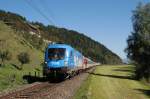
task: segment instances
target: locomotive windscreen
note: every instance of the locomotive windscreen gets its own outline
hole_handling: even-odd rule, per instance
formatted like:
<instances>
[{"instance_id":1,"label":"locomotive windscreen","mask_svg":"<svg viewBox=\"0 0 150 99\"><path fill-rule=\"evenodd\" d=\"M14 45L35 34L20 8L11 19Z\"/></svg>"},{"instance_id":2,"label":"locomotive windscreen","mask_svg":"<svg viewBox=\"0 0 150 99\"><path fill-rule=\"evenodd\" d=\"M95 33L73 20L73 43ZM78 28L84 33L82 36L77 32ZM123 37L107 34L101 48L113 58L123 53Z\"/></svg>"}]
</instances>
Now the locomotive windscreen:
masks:
<instances>
[{"instance_id":1,"label":"locomotive windscreen","mask_svg":"<svg viewBox=\"0 0 150 99\"><path fill-rule=\"evenodd\" d=\"M48 58L51 60L57 60L64 59L65 55L65 53L66 49L64 48L49 48L48 51Z\"/></svg>"}]
</instances>

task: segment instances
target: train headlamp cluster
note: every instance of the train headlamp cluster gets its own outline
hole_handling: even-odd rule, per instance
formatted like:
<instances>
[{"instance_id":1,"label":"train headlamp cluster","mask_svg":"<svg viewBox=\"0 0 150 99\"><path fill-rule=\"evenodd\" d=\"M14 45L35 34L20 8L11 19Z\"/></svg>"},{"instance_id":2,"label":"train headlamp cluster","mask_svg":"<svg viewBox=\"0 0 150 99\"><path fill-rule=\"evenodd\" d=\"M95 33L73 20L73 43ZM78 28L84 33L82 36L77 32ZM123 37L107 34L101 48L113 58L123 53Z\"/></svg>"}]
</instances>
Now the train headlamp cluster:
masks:
<instances>
[{"instance_id":1,"label":"train headlamp cluster","mask_svg":"<svg viewBox=\"0 0 150 99\"><path fill-rule=\"evenodd\" d=\"M68 66L68 62L66 61L64 61L64 65L67 66Z\"/></svg>"},{"instance_id":2,"label":"train headlamp cluster","mask_svg":"<svg viewBox=\"0 0 150 99\"><path fill-rule=\"evenodd\" d=\"M47 62L43 62L46 64L47 64Z\"/></svg>"}]
</instances>

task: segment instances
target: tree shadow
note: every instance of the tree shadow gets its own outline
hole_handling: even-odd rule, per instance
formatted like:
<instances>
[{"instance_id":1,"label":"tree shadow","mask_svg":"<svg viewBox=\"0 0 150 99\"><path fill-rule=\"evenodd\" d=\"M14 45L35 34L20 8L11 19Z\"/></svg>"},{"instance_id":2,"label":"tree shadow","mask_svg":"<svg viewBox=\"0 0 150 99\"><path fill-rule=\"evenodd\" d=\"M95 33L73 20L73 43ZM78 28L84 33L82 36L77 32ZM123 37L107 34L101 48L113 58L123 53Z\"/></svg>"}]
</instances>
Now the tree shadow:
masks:
<instances>
[{"instance_id":1,"label":"tree shadow","mask_svg":"<svg viewBox=\"0 0 150 99\"><path fill-rule=\"evenodd\" d=\"M148 96L149 98L150 96L150 89L133 89L139 91Z\"/></svg>"},{"instance_id":2,"label":"tree shadow","mask_svg":"<svg viewBox=\"0 0 150 99\"><path fill-rule=\"evenodd\" d=\"M47 78L43 77L39 77L28 75L24 75L23 78L25 80L30 84L36 82L46 82L47 80Z\"/></svg>"},{"instance_id":3,"label":"tree shadow","mask_svg":"<svg viewBox=\"0 0 150 99\"><path fill-rule=\"evenodd\" d=\"M122 76L114 75L110 75L97 73L90 72L92 73L88 72L89 74L99 76L109 77L114 78L124 79L135 80L134 77L130 76Z\"/></svg>"}]
</instances>

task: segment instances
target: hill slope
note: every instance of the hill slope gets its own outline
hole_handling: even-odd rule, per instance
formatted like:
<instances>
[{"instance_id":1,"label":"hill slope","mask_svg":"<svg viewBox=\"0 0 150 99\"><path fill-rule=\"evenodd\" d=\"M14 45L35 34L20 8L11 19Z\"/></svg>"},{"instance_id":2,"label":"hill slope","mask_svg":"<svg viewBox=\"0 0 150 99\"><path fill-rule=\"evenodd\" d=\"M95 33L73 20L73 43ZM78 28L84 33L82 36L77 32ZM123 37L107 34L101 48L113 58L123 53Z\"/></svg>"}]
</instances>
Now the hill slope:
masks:
<instances>
[{"instance_id":1,"label":"hill slope","mask_svg":"<svg viewBox=\"0 0 150 99\"><path fill-rule=\"evenodd\" d=\"M119 56L118 56L103 45L96 41L95 41L88 37L83 34L76 32L78 31L69 30L64 28L60 28L53 26L50 25L46 26L41 23L37 22L32 22L32 23L28 21L23 17L17 14L15 14L10 12L0 11L0 20L6 22L4 23L10 26L15 30L27 40L30 44L38 49L44 49L44 45L43 43L44 39L46 41L65 42L63 43L69 44L81 52L87 57L88 57L97 62L100 62L104 64L118 64L122 63L122 62Z\"/></svg>"},{"instance_id":2,"label":"hill slope","mask_svg":"<svg viewBox=\"0 0 150 99\"><path fill-rule=\"evenodd\" d=\"M2 41L5 41L5 43L3 47L3 50L7 49L11 54L11 56L12 56L10 61L5 61L5 65L0 66L0 91L4 90L5 89L10 88L26 83L26 82L27 81L23 80L23 76L29 74L29 72L34 73L34 71L40 70L42 74L42 68L41 64L43 61L43 53L39 50L36 49L30 44L22 37L17 35L16 31L15 31L1 21L0 22L0 43L2 43ZM22 71L17 68L22 64L17 60L17 55L21 52L28 52L30 56L30 62L29 64L25 64L24 63ZM1 65L1 61L0 59L0 63ZM1 45L0 48L2 47ZM0 50L2 50L1 48Z\"/></svg>"}]
</instances>

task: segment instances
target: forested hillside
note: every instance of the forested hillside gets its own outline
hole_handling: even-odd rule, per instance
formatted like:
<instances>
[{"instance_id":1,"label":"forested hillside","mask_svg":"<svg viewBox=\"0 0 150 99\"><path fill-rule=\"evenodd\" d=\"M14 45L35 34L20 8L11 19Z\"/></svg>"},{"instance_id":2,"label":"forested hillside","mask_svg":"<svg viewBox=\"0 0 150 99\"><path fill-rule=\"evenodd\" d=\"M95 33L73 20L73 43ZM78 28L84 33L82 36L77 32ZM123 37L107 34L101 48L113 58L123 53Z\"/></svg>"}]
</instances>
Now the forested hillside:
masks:
<instances>
[{"instance_id":1,"label":"forested hillside","mask_svg":"<svg viewBox=\"0 0 150 99\"><path fill-rule=\"evenodd\" d=\"M88 37L83 34L73 30L69 30L64 28L55 27L57 26L47 25L47 26L39 22L30 22L26 20L27 19L17 14L9 12L6 12L1 10L0 13L0 21L2 21L6 24L12 28L16 31L17 35L23 36L32 46L40 50L44 51L45 46L45 42L49 42L51 41L58 42L62 42L68 44L72 46L81 52L87 57L91 58L93 61L100 62L104 64L118 64L122 63L122 62L119 56L112 52L103 45L98 42L93 40L89 37Z\"/></svg>"}]
</instances>

